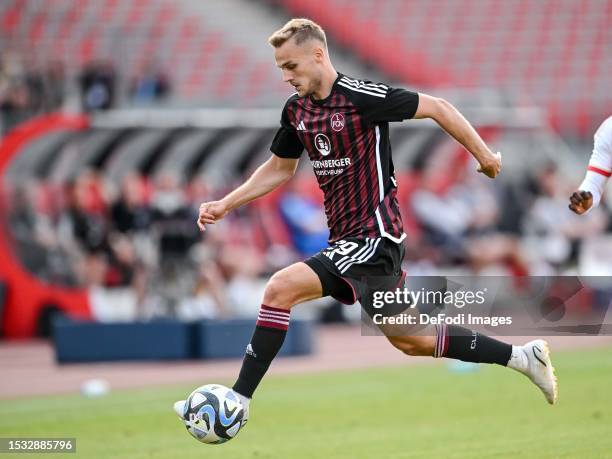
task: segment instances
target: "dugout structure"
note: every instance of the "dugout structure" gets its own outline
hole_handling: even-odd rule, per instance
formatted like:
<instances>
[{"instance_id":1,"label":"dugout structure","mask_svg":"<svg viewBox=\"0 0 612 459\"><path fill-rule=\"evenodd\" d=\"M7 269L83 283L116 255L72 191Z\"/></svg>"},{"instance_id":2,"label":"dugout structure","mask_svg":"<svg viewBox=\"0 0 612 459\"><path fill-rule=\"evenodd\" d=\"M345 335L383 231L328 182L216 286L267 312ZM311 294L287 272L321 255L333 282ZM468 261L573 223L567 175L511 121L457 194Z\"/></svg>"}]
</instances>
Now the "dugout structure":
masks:
<instances>
[{"instance_id":1,"label":"dugout structure","mask_svg":"<svg viewBox=\"0 0 612 459\"><path fill-rule=\"evenodd\" d=\"M31 180L41 183L49 200L61 196L67 184L85 170L94 170L111 183L118 184L126 174L137 172L150 179L171 170L185 183L198 179L203 180L214 189L222 191L233 187L270 155L269 146L279 123L280 110L255 110L209 109L205 110L119 110L90 115L51 114L25 123L7 134L0 145L0 280L6 287L2 324L4 337L15 338L32 336L42 315L48 308L57 308L75 317L91 318L88 292L77 285L60 285L41 276L38 265L28 265L26 254L33 249L31 240L17 238L6 219L15 205L15 189ZM504 154L504 168L499 180L510 181L553 161L574 178L582 163L547 126L537 109L481 108L472 111L463 110L489 144ZM446 148L454 142L430 120L391 124L391 137L394 164L398 178L400 199L414 187L410 174L437 148ZM263 245L273 243L276 234L263 227L260 240ZM258 205L249 206L248 212L265 216L265 199ZM299 168L309 168L309 160L303 157Z\"/></svg>"}]
</instances>

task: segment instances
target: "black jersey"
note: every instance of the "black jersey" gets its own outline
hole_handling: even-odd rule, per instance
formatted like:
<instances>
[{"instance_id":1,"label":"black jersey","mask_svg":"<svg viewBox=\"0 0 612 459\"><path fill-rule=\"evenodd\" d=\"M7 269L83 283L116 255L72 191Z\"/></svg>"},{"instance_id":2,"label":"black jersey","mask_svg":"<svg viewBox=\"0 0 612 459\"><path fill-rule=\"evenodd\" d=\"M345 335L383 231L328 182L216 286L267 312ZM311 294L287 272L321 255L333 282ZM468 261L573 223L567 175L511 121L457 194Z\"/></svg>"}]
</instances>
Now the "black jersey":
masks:
<instances>
[{"instance_id":1,"label":"black jersey","mask_svg":"<svg viewBox=\"0 0 612 459\"><path fill-rule=\"evenodd\" d=\"M398 243L405 237L396 194L397 187L391 155L388 123L413 118L418 106L418 94L404 89L392 88L388 85L355 79L339 74L328 97L322 100L299 96L295 94L288 99L283 110L280 127L272 143L271 151L279 157L299 159L305 147L309 156L320 187L324 194L325 210L330 231L329 243L348 237L386 237Z\"/></svg>"}]
</instances>

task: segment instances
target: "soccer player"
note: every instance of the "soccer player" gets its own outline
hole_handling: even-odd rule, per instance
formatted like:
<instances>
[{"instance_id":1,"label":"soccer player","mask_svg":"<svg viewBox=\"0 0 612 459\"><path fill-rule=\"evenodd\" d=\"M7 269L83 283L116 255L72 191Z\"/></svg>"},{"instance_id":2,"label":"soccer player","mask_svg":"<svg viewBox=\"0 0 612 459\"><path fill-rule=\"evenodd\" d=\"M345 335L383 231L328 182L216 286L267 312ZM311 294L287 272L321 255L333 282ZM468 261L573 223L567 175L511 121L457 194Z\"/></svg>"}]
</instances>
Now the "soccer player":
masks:
<instances>
[{"instance_id":1,"label":"soccer player","mask_svg":"<svg viewBox=\"0 0 612 459\"><path fill-rule=\"evenodd\" d=\"M608 179L612 174L612 116L609 116L601 125L597 130L594 136L594 146L585 177L578 190L573 193L570 197L570 201L569 208L578 215L582 215L594 206L598 205L603 194L605 185Z\"/></svg>"},{"instance_id":2,"label":"soccer player","mask_svg":"<svg viewBox=\"0 0 612 459\"><path fill-rule=\"evenodd\" d=\"M250 399L282 345L289 325L291 307L305 301L330 295L347 304L360 300L359 280L365 276L386 277L397 287L403 280L401 265L404 253L402 221L396 197L397 185L394 174L389 137L389 122L411 119L431 118L470 152L479 164L478 171L493 179L501 170L501 155L492 153L468 121L447 100L350 77L336 71L329 58L325 34L320 26L308 19L293 19L268 38L284 80L297 90L287 101L283 109L279 128L271 146L272 156L254 172L248 180L221 200L203 203L200 207L198 223L201 230L225 217L230 211L272 191L294 175L301 153L306 149L324 197L325 210L330 232L329 247L309 258L276 272L267 283L254 332L246 352L238 378L233 388L248 409ZM434 336L387 336L391 344L408 355L445 357L472 362L495 363L513 368L527 375L543 392L549 403L556 403L557 385L546 341L536 340L521 346L513 346L457 326L439 326ZM182 416L184 400L175 403L175 411Z\"/></svg>"}]
</instances>

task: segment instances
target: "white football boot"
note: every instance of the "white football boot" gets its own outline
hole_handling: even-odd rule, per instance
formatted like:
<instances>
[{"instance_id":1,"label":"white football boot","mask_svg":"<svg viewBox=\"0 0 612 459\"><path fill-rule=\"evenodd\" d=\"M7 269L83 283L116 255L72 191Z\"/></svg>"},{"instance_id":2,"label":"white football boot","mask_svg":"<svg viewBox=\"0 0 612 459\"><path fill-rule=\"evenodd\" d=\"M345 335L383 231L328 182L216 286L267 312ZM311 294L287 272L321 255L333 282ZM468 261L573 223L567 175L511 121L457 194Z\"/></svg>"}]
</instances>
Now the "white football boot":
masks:
<instances>
[{"instance_id":1,"label":"white football boot","mask_svg":"<svg viewBox=\"0 0 612 459\"><path fill-rule=\"evenodd\" d=\"M529 342L522 346L513 346L512 354L507 366L516 370L527 376L543 393L548 403L555 404L558 397L558 385L553 366L550 357L549 344L544 340L538 339Z\"/></svg>"},{"instance_id":2,"label":"white football boot","mask_svg":"<svg viewBox=\"0 0 612 459\"><path fill-rule=\"evenodd\" d=\"M243 426L248 421L249 415L249 411L250 399L241 395L242 394L235 393L241 402L243 406L244 410L243 421ZM180 419L183 419L184 407L186 400L182 400L174 402L173 409Z\"/></svg>"},{"instance_id":3,"label":"white football boot","mask_svg":"<svg viewBox=\"0 0 612 459\"><path fill-rule=\"evenodd\" d=\"M244 413L243 417L242 426L244 426L247 422L249 418L249 408L251 399L244 396L234 391L234 392L241 402L242 406L243 404Z\"/></svg>"},{"instance_id":4,"label":"white football boot","mask_svg":"<svg viewBox=\"0 0 612 459\"><path fill-rule=\"evenodd\" d=\"M184 407L186 400L179 400L181 401L176 401L173 406L174 412L178 415L180 419L183 419Z\"/></svg>"}]
</instances>

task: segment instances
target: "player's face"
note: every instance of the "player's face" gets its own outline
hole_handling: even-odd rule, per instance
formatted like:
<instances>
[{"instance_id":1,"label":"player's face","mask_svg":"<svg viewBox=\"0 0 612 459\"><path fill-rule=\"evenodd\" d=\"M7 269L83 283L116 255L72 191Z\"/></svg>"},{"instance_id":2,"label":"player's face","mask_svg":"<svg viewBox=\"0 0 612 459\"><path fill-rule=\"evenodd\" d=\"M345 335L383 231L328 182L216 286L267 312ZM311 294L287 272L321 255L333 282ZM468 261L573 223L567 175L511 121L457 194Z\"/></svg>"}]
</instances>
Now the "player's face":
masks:
<instances>
[{"instance_id":1,"label":"player's face","mask_svg":"<svg viewBox=\"0 0 612 459\"><path fill-rule=\"evenodd\" d=\"M300 97L308 96L316 91L319 87L321 83L323 56L321 48L316 42L308 41L296 46L295 41L290 39L280 47L275 49L275 58L277 66L281 69L284 81L292 85L295 89Z\"/></svg>"}]
</instances>

